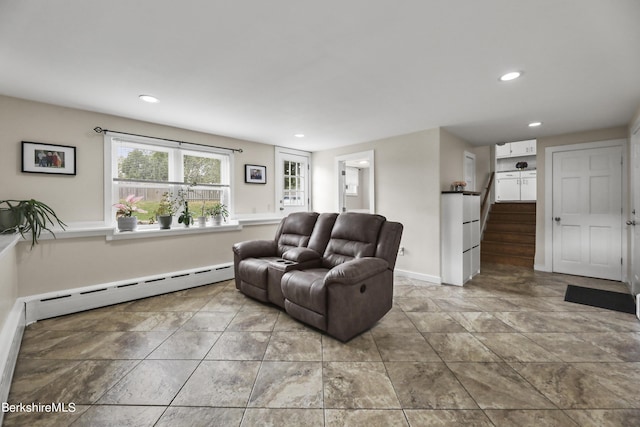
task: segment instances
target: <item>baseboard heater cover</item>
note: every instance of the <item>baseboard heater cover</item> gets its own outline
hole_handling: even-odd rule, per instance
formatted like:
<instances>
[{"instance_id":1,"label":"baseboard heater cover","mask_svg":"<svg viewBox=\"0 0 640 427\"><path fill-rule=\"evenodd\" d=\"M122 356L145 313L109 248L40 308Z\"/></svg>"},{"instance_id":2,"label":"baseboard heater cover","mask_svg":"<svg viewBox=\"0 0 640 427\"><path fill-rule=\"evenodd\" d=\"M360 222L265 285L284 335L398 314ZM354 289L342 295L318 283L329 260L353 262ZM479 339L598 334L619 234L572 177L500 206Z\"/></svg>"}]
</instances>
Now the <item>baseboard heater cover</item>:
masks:
<instances>
[{"instance_id":1,"label":"baseboard heater cover","mask_svg":"<svg viewBox=\"0 0 640 427\"><path fill-rule=\"evenodd\" d=\"M36 321L49 318L106 306L182 290L209 284L234 279L233 263L225 263L218 265L168 273L160 275L144 277L103 284L32 296L24 298L26 305L26 324L30 324Z\"/></svg>"}]
</instances>

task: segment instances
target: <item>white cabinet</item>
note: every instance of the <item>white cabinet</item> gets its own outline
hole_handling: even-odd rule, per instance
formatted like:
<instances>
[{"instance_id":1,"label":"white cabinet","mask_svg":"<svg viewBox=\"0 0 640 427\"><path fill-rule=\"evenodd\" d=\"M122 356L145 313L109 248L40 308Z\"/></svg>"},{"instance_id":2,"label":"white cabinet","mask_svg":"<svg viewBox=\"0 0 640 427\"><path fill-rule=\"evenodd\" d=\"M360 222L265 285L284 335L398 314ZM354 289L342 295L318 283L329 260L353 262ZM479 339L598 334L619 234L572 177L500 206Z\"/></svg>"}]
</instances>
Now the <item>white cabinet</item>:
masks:
<instances>
[{"instance_id":1,"label":"white cabinet","mask_svg":"<svg viewBox=\"0 0 640 427\"><path fill-rule=\"evenodd\" d=\"M461 286L475 275L480 272L480 197L479 193L444 192L442 196L441 203L441 278L443 283Z\"/></svg>"},{"instance_id":2,"label":"white cabinet","mask_svg":"<svg viewBox=\"0 0 640 427\"><path fill-rule=\"evenodd\" d=\"M496 201L536 201L537 188L536 171L514 171L512 172L500 172L496 173Z\"/></svg>"},{"instance_id":3,"label":"white cabinet","mask_svg":"<svg viewBox=\"0 0 640 427\"><path fill-rule=\"evenodd\" d=\"M515 157L532 156L536 154L536 140L528 140L524 141L520 141L507 143L501 145L496 144L495 152L496 158L508 158Z\"/></svg>"},{"instance_id":4,"label":"white cabinet","mask_svg":"<svg viewBox=\"0 0 640 427\"><path fill-rule=\"evenodd\" d=\"M511 148L510 143L505 143L501 144L496 144L495 149L495 154L496 158L503 158L510 157L511 153Z\"/></svg>"},{"instance_id":5,"label":"white cabinet","mask_svg":"<svg viewBox=\"0 0 640 427\"><path fill-rule=\"evenodd\" d=\"M537 176L536 171L521 171L520 174L520 183L521 181L520 190L520 200L525 201L535 201L537 198Z\"/></svg>"},{"instance_id":6,"label":"white cabinet","mask_svg":"<svg viewBox=\"0 0 640 427\"><path fill-rule=\"evenodd\" d=\"M520 172L498 172L496 175L496 201L515 200L520 200Z\"/></svg>"}]
</instances>

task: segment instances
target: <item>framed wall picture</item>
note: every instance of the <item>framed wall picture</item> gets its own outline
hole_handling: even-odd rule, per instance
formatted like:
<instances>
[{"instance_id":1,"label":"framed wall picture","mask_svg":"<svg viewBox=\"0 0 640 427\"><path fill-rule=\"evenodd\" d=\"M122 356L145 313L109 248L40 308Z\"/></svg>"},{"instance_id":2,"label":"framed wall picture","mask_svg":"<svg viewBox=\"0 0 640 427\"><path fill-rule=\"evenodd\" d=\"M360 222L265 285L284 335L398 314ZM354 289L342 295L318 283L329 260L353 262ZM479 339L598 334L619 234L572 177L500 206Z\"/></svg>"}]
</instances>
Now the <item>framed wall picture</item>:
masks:
<instances>
[{"instance_id":1,"label":"framed wall picture","mask_svg":"<svg viewBox=\"0 0 640 427\"><path fill-rule=\"evenodd\" d=\"M76 175L76 147L68 146L22 141L22 172L71 175Z\"/></svg>"},{"instance_id":2,"label":"framed wall picture","mask_svg":"<svg viewBox=\"0 0 640 427\"><path fill-rule=\"evenodd\" d=\"M260 184L266 184L266 166L255 165L245 164L245 183Z\"/></svg>"}]
</instances>

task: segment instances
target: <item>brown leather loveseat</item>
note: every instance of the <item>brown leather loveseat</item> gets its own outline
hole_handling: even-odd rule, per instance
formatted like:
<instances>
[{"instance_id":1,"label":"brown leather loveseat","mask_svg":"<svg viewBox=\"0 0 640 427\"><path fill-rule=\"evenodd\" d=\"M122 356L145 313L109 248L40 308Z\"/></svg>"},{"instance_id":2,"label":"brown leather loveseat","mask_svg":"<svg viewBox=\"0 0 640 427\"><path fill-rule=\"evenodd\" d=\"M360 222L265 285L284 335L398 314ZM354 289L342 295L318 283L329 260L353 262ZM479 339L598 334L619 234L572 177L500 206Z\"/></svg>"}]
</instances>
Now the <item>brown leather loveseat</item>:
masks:
<instances>
[{"instance_id":1,"label":"brown leather loveseat","mask_svg":"<svg viewBox=\"0 0 640 427\"><path fill-rule=\"evenodd\" d=\"M282 307L291 316L343 341L348 340L370 328L391 309L393 294L393 273L403 228L402 224L388 221L381 215L359 213L321 214L304 212L292 214L283 219L279 226L274 240L257 240L238 243L233 245L236 287L250 297Z\"/></svg>"}]
</instances>

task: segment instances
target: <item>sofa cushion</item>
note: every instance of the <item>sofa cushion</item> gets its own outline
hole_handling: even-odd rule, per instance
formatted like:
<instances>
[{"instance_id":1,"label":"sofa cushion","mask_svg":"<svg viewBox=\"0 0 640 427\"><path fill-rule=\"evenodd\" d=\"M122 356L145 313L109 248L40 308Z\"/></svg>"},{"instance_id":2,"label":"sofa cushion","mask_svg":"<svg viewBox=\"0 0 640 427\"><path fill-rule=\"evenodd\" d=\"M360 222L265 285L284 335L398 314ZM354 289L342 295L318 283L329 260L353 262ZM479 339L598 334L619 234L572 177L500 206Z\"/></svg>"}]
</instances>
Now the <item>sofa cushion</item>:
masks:
<instances>
[{"instance_id":1,"label":"sofa cushion","mask_svg":"<svg viewBox=\"0 0 640 427\"><path fill-rule=\"evenodd\" d=\"M326 293L324 283L324 278L329 270L322 268L313 268L313 269L290 271L283 276L281 284L284 297L297 305L323 315L326 313Z\"/></svg>"},{"instance_id":2,"label":"sofa cushion","mask_svg":"<svg viewBox=\"0 0 640 427\"><path fill-rule=\"evenodd\" d=\"M359 213L343 213L338 216L332 229L331 236L323 256L323 267L330 268L351 260L355 258L370 257L375 255L378 237L381 227L386 220L384 216Z\"/></svg>"},{"instance_id":3,"label":"sofa cushion","mask_svg":"<svg viewBox=\"0 0 640 427\"><path fill-rule=\"evenodd\" d=\"M297 247L307 247L310 237L314 229L318 214L314 212L297 212L289 215L284 219L278 232L276 237L278 249L278 256L290 249Z\"/></svg>"},{"instance_id":4,"label":"sofa cushion","mask_svg":"<svg viewBox=\"0 0 640 427\"><path fill-rule=\"evenodd\" d=\"M267 289L267 272L269 263L278 259L278 257L264 257L260 258L248 258L239 262L239 274L242 280L255 286L263 289Z\"/></svg>"}]
</instances>

